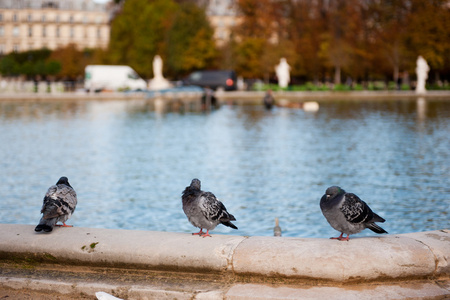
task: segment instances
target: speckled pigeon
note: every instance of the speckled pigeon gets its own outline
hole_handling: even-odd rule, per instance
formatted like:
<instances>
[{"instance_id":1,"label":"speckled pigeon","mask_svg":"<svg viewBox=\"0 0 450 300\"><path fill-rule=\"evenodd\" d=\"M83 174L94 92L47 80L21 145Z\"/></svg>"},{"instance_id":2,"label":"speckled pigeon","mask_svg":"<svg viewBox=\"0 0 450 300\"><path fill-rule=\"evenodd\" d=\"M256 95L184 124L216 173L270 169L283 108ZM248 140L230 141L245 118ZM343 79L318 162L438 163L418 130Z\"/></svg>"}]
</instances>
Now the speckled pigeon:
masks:
<instances>
[{"instance_id":1,"label":"speckled pigeon","mask_svg":"<svg viewBox=\"0 0 450 300\"><path fill-rule=\"evenodd\" d=\"M384 233L388 233L374 222L385 222L385 219L384 219L372 211L369 206L356 195L352 193L346 193L344 190L337 186L332 186L327 189L325 195L323 195L320 201L320 207L324 216L332 227L341 233L340 237L332 238L335 239L349 241L349 234L355 234L367 228L379 234ZM344 232L348 237L343 237Z\"/></svg>"},{"instance_id":2,"label":"speckled pigeon","mask_svg":"<svg viewBox=\"0 0 450 300\"><path fill-rule=\"evenodd\" d=\"M227 212L226 207L217 199L213 193L209 192L205 192L201 190L201 182L197 179L193 179L190 186L186 187L182 194L182 204L183 210L191 224L201 229L198 233L193 233L193 235L198 235L204 237L209 236L209 230L213 230L219 223L234 229L239 229L231 222L236 220L234 216ZM202 229L207 229L205 234Z\"/></svg>"},{"instance_id":3,"label":"speckled pigeon","mask_svg":"<svg viewBox=\"0 0 450 300\"><path fill-rule=\"evenodd\" d=\"M69 225L64 224L71 216L75 210L77 203L77 196L75 191L69 183L67 177L61 177L56 184L49 188L43 200L43 205L41 209L42 217L35 229L36 233L42 231L47 232L51 232L54 226L71 227L73 226ZM55 225L58 221L63 223L63 225Z\"/></svg>"}]
</instances>

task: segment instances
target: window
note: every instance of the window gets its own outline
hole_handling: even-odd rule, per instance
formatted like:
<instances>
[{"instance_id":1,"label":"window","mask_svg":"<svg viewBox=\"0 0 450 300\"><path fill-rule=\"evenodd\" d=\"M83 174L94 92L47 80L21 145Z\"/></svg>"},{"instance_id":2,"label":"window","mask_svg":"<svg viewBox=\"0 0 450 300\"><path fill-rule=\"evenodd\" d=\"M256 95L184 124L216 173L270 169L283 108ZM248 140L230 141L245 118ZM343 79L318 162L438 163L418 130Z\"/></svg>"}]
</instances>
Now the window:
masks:
<instances>
[{"instance_id":1,"label":"window","mask_svg":"<svg viewBox=\"0 0 450 300\"><path fill-rule=\"evenodd\" d=\"M73 38L74 36L74 27L70 27L70 37Z\"/></svg>"},{"instance_id":2,"label":"window","mask_svg":"<svg viewBox=\"0 0 450 300\"><path fill-rule=\"evenodd\" d=\"M28 22L32 22L32 15L30 14L27 15L27 20Z\"/></svg>"},{"instance_id":3,"label":"window","mask_svg":"<svg viewBox=\"0 0 450 300\"><path fill-rule=\"evenodd\" d=\"M47 29L46 26L43 26L42 31L42 36L45 37L46 37L47 33Z\"/></svg>"},{"instance_id":4,"label":"window","mask_svg":"<svg viewBox=\"0 0 450 300\"><path fill-rule=\"evenodd\" d=\"M0 22L3 21L3 14L0 13Z\"/></svg>"},{"instance_id":5,"label":"window","mask_svg":"<svg viewBox=\"0 0 450 300\"><path fill-rule=\"evenodd\" d=\"M28 36L31 37L32 37L32 26L29 26L28 29Z\"/></svg>"},{"instance_id":6,"label":"window","mask_svg":"<svg viewBox=\"0 0 450 300\"><path fill-rule=\"evenodd\" d=\"M101 38L101 28L97 28L97 38Z\"/></svg>"},{"instance_id":7,"label":"window","mask_svg":"<svg viewBox=\"0 0 450 300\"><path fill-rule=\"evenodd\" d=\"M41 20L43 21L41 22L46 22L46 15L44 15L46 14L42 15Z\"/></svg>"},{"instance_id":8,"label":"window","mask_svg":"<svg viewBox=\"0 0 450 300\"><path fill-rule=\"evenodd\" d=\"M0 36L4 36L4 27L2 26L0 26Z\"/></svg>"},{"instance_id":9,"label":"window","mask_svg":"<svg viewBox=\"0 0 450 300\"><path fill-rule=\"evenodd\" d=\"M56 29L56 37L60 37L60 26L57 26Z\"/></svg>"},{"instance_id":10,"label":"window","mask_svg":"<svg viewBox=\"0 0 450 300\"><path fill-rule=\"evenodd\" d=\"M13 14L12 20L14 21L12 22L17 22L18 21L18 17L17 14Z\"/></svg>"},{"instance_id":11,"label":"window","mask_svg":"<svg viewBox=\"0 0 450 300\"><path fill-rule=\"evenodd\" d=\"M55 20L55 22L59 23L60 21L60 16L58 15L56 15Z\"/></svg>"},{"instance_id":12,"label":"window","mask_svg":"<svg viewBox=\"0 0 450 300\"><path fill-rule=\"evenodd\" d=\"M70 15L69 20L70 23L73 23L74 22L74 18L73 15Z\"/></svg>"},{"instance_id":13,"label":"window","mask_svg":"<svg viewBox=\"0 0 450 300\"><path fill-rule=\"evenodd\" d=\"M4 44L0 44L0 54L4 54L5 45Z\"/></svg>"},{"instance_id":14,"label":"window","mask_svg":"<svg viewBox=\"0 0 450 300\"><path fill-rule=\"evenodd\" d=\"M13 36L16 37L20 35L20 30L18 26L14 26L13 29Z\"/></svg>"},{"instance_id":15,"label":"window","mask_svg":"<svg viewBox=\"0 0 450 300\"><path fill-rule=\"evenodd\" d=\"M13 51L15 52L19 52L20 49L19 44L14 44L13 47Z\"/></svg>"}]
</instances>

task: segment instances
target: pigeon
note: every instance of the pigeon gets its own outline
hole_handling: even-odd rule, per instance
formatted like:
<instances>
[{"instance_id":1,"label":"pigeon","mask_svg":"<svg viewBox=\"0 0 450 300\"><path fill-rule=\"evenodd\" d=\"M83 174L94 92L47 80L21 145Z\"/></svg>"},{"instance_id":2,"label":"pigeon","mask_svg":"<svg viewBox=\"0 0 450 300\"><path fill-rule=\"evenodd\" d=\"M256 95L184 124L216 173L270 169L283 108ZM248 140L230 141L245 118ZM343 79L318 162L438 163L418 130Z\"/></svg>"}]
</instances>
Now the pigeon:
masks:
<instances>
[{"instance_id":1,"label":"pigeon","mask_svg":"<svg viewBox=\"0 0 450 300\"><path fill-rule=\"evenodd\" d=\"M234 229L239 229L231 222L236 220L234 216L227 212L226 207L217 199L213 193L209 192L205 192L201 190L201 184L200 180L195 178L191 182L190 186L186 187L182 194L182 204L183 210L191 224L201 229L198 233L193 233L193 235L198 235L204 237L208 236L211 237L208 230L213 230L219 223ZM202 229L207 229L205 234Z\"/></svg>"},{"instance_id":2,"label":"pigeon","mask_svg":"<svg viewBox=\"0 0 450 300\"><path fill-rule=\"evenodd\" d=\"M77 202L77 196L75 191L69 183L67 177L61 177L56 184L49 188L43 200L43 205L41 209L42 217L35 229L36 232L51 232L54 226L73 227L70 225L66 225L65 223L71 216L75 210ZM63 223L63 225L55 225L58 221Z\"/></svg>"},{"instance_id":3,"label":"pigeon","mask_svg":"<svg viewBox=\"0 0 450 300\"><path fill-rule=\"evenodd\" d=\"M349 241L349 234L355 234L360 232L366 228L368 228L378 234L387 233L384 229L374 223L377 222L385 222L385 219L384 219L372 211L369 206L356 195L352 193L346 193L344 190L337 186L332 186L327 189L325 195L323 195L320 201L320 207L324 216L332 227L342 233L340 236L332 239L337 239L341 241ZM344 232L348 237L343 237Z\"/></svg>"}]
</instances>

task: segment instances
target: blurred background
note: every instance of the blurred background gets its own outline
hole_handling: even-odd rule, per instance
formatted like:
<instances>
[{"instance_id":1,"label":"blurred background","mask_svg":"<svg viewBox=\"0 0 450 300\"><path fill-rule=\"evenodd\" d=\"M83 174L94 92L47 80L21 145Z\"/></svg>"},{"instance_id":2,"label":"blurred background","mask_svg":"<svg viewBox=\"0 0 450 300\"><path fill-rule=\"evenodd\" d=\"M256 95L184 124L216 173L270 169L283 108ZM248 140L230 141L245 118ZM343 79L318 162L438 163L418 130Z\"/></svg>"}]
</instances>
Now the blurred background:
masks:
<instances>
[{"instance_id":1,"label":"blurred background","mask_svg":"<svg viewBox=\"0 0 450 300\"><path fill-rule=\"evenodd\" d=\"M73 0L0 0L0 72L6 83L12 80L63 81L65 90L72 90L83 83L85 66L89 64L129 65L145 80L153 78L152 61L156 54L164 60L163 73L171 81L181 80L192 71L207 69L231 69L246 81L246 89L277 88L269 85L276 82L274 67L281 57L285 57L291 67L291 79L290 90L400 89L407 90L414 88L416 59L421 54L431 67L426 89L449 89L450 67L450 2L446 0L396 0L390 1L368 0L184 0L117 0L113 1Z\"/></svg>"},{"instance_id":2,"label":"blurred background","mask_svg":"<svg viewBox=\"0 0 450 300\"><path fill-rule=\"evenodd\" d=\"M450 92L435 91L420 95L406 91L415 89L417 57L423 55L429 66L427 90L450 90L450 2L437 0L227 0L195 1L153 0L98 1L86 0L0 0L0 222L36 225L45 191L62 176L66 176L79 195L79 205L69 224L88 227L194 232L181 209L181 193L195 176L202 181L204 190L213 192L237 219L238 232L220 225L214 233L273 236L274 219L279 218L284 236L329 237L335 233L320 212L319 201L328 186L337 185L358 195L388 221L382 226L391 234L449 228L450 187ZM104 94L99 98L88 97L83 88L87 65L125 65L134 77L151 84L156 77L154 63L157 55L165 78L174 86L194 71L210 76L209 70L230 70L245 83L237 88L251 90L280 90L274 68L284 57L290 66L290 84L274 96L277 104L268 110L262 104L262 93L244 92L235 95L257 95L258 99L250 105L237 96L209 110L189 109L189 104L158 110L156 103L170 102L168 98L152 100L148 91L129 99L126 93ZM303 94L315 94L316 110L308 111L297 102L304 102ZM288 91L329 91L365 90L376 91L369 93L292 93ZM57 86L61 96L45 97L49 86ZM183 91L173 96L180 104L187 99ZM102 66L104 73L112 76L112 66ZM14 97L12 92L31 92ZM360 236L375 235L367 230ZM392 94L378 91L395 90ZM41 91L35 98L33 91Z\"/></svg>"}]
</instances>

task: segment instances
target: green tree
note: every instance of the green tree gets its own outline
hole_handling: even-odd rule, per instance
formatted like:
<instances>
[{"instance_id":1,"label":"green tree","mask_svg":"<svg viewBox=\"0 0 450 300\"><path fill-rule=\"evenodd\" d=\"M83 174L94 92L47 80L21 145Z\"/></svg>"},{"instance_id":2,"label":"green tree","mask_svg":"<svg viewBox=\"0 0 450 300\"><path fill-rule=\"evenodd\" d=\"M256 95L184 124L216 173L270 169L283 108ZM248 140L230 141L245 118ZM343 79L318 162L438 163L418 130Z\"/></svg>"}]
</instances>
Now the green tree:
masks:
<instances>
[{"instance_id":1,"label":"green tree","mask_svg":"<svg viewBox=\"0 0 450 300\"><path fill-rule=\"evenodd\" d=\"M122 10L112 22L109 52L112 64L126 64L132 66L144 79L153 77L152 63L155 55L160 55L164 62L164 73L173 76L183 75L189 71L208 67L214 60L216 53L213 37L213 31L206 18L205 11L189 1L179 4L171 0L129 0L124 2Z\"/></svg>"},{"instance_id":2,"label":"green tree","mask_svg":"<svg viewBox=\"0 0 450 300\"><path fill-rule=\"evenodd\" d=\"M111 32L109 50L112 64L125 64L129 65L133 68L142 76L148 78L152 77L152 62L155 55L159 54L164 58L164 43L167 30L171 26L174 13L177 9L177 5L171 0L157 0L153 1L145 0L129 0L124 3L122 11L116 16L111 25Z\"/></svg>"},{"instance_id":3,"label":"green tree","mask_svg":"<svg viewBox=\"0 0 450 300\"><path fill-rule=\"evenodd\" d=\"M185 76L189 71L213 67L215 58L217 57L217 51L213 37L213 30L208 21L204 10L192 3L182 3L177 12L172 26L168 32L167 64L173 76L180 75Z\"/></svg>"},{"instance_id":4,"label":"green tree","mask_svg":"<svg viewBox=\"0 0 450 300\"><path fill-rule=\"evenodd\" d=\"M17 61L10 55L7 55L1 59L0 62L0 73L4 76L17 76L20 74L20 70L19 72L20 67Z\"/></svg>"},{"instance_id":5,"label":"green tree","mask_svg":"<svg viewBox=\"0 0 450 300\"><path fill-rule=\"evenodd\" d=\"M61 67L60 63L50 59L51 51L48 49L41 49L37 50L33 50L22 52L12 52L2 58L0 65L0 72L6 76L14 76L23 75L30 79L36 79L40 77L44 79L49 75L54 75L60 71Z\"/></svg>"}]
</instances>

